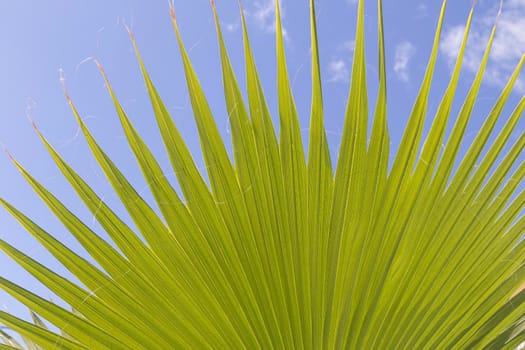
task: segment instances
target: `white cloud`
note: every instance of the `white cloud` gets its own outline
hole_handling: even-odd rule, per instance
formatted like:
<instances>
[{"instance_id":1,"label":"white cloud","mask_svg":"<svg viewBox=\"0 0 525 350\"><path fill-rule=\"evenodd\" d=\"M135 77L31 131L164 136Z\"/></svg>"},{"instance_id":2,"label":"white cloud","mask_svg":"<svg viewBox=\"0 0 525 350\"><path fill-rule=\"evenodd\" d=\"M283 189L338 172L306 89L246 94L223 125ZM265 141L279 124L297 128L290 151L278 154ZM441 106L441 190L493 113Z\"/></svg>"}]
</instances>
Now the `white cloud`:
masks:
<instances>
[{"instance_id":1,"label":"white cloud","mask_svg":"<svg viewBox=\"0 0 525 350\"><path fill-rule=\"evenodd\" d=\"M349 68L351 60L355 47L355 40L345 40L338 44L336 48L336 54L332 58L327 67L328 70L329 82L338 83L342 83L350 81L350 70Z\"/></svg>"},{"instance_id":2,"label":"white cloud","mask_svg":"<svg viewBox=\"0 0 525 350\"><path fill-rule=\"evenodd\" d=\"M254 10L249 12L253 17L260 28L270 33L275 33L276 29L276 5L275 0L267 0L263 1L255 1L254 6ZM281 0L279 3L281 16L281 20L284 20L285 14L283 8L283 1ZM282 28L284 40L289 40L289 36L287 31L283 24Z\"/></svg>"},{"instance_id":3,"label":"white cloud","mask_svg":"<svg viewBox=\"0 0 525 350\"><path fill-rule=\"evenodd\" d=\"M226 23L225 22L225 27L228 32L233 32L238 31L236 30L240 28L240 22L238 21L234 21L236 22Z\"/></svg>"},{"instance_id":4,"label":"white cloud","mask_svg":"<svg viewBox=\"0 0 525 350\"><path fill-rule=\"evenodd\" d=\"M454 59L457 55L460 49L462 41L462 38L464 34L465 26L461 25L457 25L447 30L443 36L440 43L440 49L445 55L447 59Z\"/></svg>"},{"instance_id":5,"label":"white cloud","mask_svg":"<svg viewBox=\"0 0 525 350\"><path fill-rule=\"evenodd\" d=\"M394 67L394 71L397 76L400 80L405 82L409 81L410 76L409 75L409 65L410 61L414 54L415 54L416 50L413 44L407 41L404 41L397 45L395 52Z\"/></svg>"},{"instance_id":6,"label":"white cloud","mask_svg":"<svg viewBox=\"0 0 525 350\"><path fill-rule=\"evenodd\" d=\"M338 45L337 50L344 53L353 53L355 48L355 40L346 40L348 41L344 41Z\"/></svg>"},{"instance_id":7,"label":"white cloud","mask_svg":"<svg viewBox=\"0 0 525 350\"><path fill-rule=\"evenodd\" d=\"M270 0L265 3L255 2L255 10L253 15L257 22L260 26L266 29L270 29L275 30L275 1Z\"/></svg>"},{"instance_id":8,"label":"white cloud","mask_svg":"<svg viewBox=\"0 0 525 350\"><path fill-rule=\"evenodd\" d=\"M416 18L424 18L428 16L428 6L424 3L420 3L416 8Z\"/></svg>"},{"instance_id":9,"label":"white cloud","mask_svg":"<svg viewBox=\"0 0 525 350\"><path fill-rule=\"evenodd\" d=\"M525 50L525 4L525 0L508 0L505 4L498 22L498 27L485 75L486 82L496 86L503 86L506 82ZM495 9L489 13L485 13L474 22L470 32L464 59L463 68L471 72L476 72L478 68L485 50L492 27L496 20ZM455 62L466 26L458 25L447 30L440 45L441 51L451 67ZM518 81L518 87L523 84Z\"/></svg>"},{"instance_id":10,"label":"white cloud","mask_svg":"<svg viewBox=\"0 0 525 350\"><path fill-rule=\"evenodd\" d=\"M465 29L465 25L458 25L451 28L446 32L444 34L440 44L440 50L445 56L450 66L453 67L462 44ZM481 55L483 54L483 47L479 45L482 41L478 34L474 32L471 32L471 37L470 42L473 43L475 42L477 47L473 50L471 44L469 50L465 54L463 60L463 66L471 71L475 71L477 68L481 59Z\"/></svg>"},{"instance_id":11,"label":"white cloud","mask_svg":"<svg viewBox=\"0 0 525 350\"><path fill-rule=\"evenodd\" d=\"M330 62L328 66L329 78L329 82L345 82L349 81L350 73L347 63L341 59L335 59Z\"/></svg>"}]
</instances>

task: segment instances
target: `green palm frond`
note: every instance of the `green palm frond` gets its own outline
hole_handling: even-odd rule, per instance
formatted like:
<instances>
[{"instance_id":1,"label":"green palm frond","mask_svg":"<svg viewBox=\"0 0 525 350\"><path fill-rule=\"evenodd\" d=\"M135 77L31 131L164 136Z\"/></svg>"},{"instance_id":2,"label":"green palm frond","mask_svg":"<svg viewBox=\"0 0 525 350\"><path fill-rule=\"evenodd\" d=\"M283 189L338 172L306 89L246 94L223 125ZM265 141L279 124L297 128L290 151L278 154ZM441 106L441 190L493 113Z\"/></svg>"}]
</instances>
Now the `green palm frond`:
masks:
<instances>
[{"instance_id":1,"label":"green palm frond","mask_svg":"<svg viewBox=\"0 0 525 350\"><path fill-rule=\"evenodd\" d=\"M184 45L172 6L170 9L208 176L201 174L190 151L149 76L132 37L160 133L180 187L181 196L168 181L157 160L127 116L98 62L126 137L152 193L156 208L149 205L95 140L66 92L66 97L90 149L132 219L137 232L115 213L34 127L55 163L112 241L104 240L13 158L13 163L46 205L80 243L97 265L77 254L4 199L0 203L42 245L81 282L81 286L61 276L2 239L0 249L74 309L63 308L0 276L0 287L33 311L33 324L0 310L0 323L21 335L28 349L418 349L514 348L525 339L525 292L518 289L525 281L525 242L524 191L519 188L525 174L525 164L520 156L525 145L525 135L510 141L525 108L523 97L499 132L495 130L524 62L522 58L465 155L459 152L476 102L496 30L494 26L478 71L456 119L451 114L474 10L468 17L463 40L452 75L426 135L424 131L446 5L444 0L428 65L397 153L390 164L390 139L387 123L387 85L382 4L378 1L379 90L373 111L369 108L364 35L364 0L359 1L351 85L337 162L331 160L324 124L321 78L314 0L310 5L312 49L312 93L309 144L304 145L287 69L279 7L276 3L276 40L279 129L277 138L250 46L244 16L241 10L246 74L247 102L243 96L229 58L214 5L225 98L231 129L233 158L232 162ZM0 349L24 348L13 337L0 329ZM46 328L42 317L56 328ZM447 138L447 125L454 125ZM373 117L369 134L369 112Z\"/></svg>"}]
</instances>

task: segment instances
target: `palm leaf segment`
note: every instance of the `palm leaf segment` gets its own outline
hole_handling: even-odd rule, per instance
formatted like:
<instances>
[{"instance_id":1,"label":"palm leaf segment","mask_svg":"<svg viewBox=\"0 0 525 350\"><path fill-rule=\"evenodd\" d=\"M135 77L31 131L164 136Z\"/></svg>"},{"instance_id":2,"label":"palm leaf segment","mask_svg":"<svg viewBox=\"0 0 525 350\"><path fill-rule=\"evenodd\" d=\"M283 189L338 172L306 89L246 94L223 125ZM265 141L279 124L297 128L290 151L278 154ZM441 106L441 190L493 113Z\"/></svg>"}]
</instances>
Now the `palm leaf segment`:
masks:
<instances>
[{"instance_id":1,"label":"palm leaf segment","mask_svg":"<svg viewBox=\"0 0 525 350\"><path fill-rule=\"evenodd\" d=\"M524 339L521 318L525 310L525 292L514 293L525 278L525 241L519 241L525 230L524 212L525 192L517 193L525 172L525 165L519 158L525 142L523 134L501 155L525 108L525 99L521 100L500 132L488 143L521 69L522 59L465 155L458 160L459 149L480 87L496 28L492 32L483 60L446 142L446 133L472 17L471 11L453 73L425 140L423 130L446 3L442 7L429 63L397 154L389 165L389 137L386 118L386 74L381 1L379 1L379 88L371 132L367 143L368 107L364 31L364 0L359 1L351 86L337 166L333 171L324 127L320 69L314 6L311 2L312 70L312 99L309 143L306 156L286 66L280 14L276 4L279 121L280 139L276 137L250 47L243 17L248 102L244 101L232 69L215 12L226 103L231 124L234 164L230 159L181 38L173 8L171 12L207 170L208 182L201 176L188 149L151 80L137 50L137 55L161 134L184 197L179 196L120 105L101 67L101 70L128 141L158 206L152 209L135 190L90 133L68 96L68 100L91 150L139 230L140 236L121 220L40 135L53 160L113 241L105 242L14 160L18 169L53 212L99 265L100 269L72 251L2 198L1 204L83 284L83 288L58 275L3 240L0 248L73 308L72 313L1 277L0 287L63 331L62 335L46 329L41 321L32 324L1 311L0 321L26 339L29 348L96 349L368 349L513 348ZM3 350L22 347L2 330Z\"/></svg>"}]
</instances>

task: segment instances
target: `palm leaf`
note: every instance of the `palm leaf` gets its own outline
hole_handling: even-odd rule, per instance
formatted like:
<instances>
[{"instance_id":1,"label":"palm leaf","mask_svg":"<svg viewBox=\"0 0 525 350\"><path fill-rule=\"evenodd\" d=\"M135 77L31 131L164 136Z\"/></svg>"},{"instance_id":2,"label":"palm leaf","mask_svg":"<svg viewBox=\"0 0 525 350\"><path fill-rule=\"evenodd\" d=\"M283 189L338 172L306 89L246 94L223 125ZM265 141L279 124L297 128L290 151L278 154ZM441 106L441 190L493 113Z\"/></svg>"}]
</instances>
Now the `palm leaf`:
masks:
<instances>
[{"instance_id":1,"label":"palm leaf","mask_svg":"<svg viewBox=\"0 0 525 350\"><path fill-rule=\"evenodd\" d=\"M225 100L231 128L233 160L229 155L184 44L173 6L170 10L208 176L200 173L191 154L148 73L134 38L130 33L161 136L183 195L177 193L122 107L101 65L97 62L130 147L153 196L154 206L147 203L97 142L66 92L67 100L93 154L134 223L135 231L113 211L35 128L53 161L111 240L104 240L13 158L13 163L46 205L98 265L77 254L4 199L0 203L42 246L79 279L81 285L67 280L2 239L0 249L73 308L71 312L2 277L0 287L31 309L33 324L1 311L0 322L22 336L28 349L171 349L369 349L514 348L524 340L525 291L518 289L525 281L525 242L524 191L519 189L525 170L521 156L525 143L525 134L511 142L525 108L523 97L498 133L496 129L525 60L521 60L466 153L459 152L479 93L497 27L493 28L481 64L456 119L451 115L474 9L470 13L455 67L434 117L426 116L447 4L443 2L429 62L397 153L391 165L387 119L387 84L382 2L378 0L379 89L373 114L369 110L365 49L365 0L359 0L352 77L338 158L333 168L324 125L322 82L314 0L309 3L312 50L312 92L309 145L303 145L299 120L287 70L279 1L276 5L277 92L279 107L279 138L275 132L250 45L246 22L241 8L248 100L244 100L223 38L219 18L213 2ZM0 330L1 349L25 348L9 334ZM422 129L429 117L433 124L425 136ZM44 319L56 327L47 329ZM369 114L373 119L369 135Z\"/></svg>"}]
</instances>

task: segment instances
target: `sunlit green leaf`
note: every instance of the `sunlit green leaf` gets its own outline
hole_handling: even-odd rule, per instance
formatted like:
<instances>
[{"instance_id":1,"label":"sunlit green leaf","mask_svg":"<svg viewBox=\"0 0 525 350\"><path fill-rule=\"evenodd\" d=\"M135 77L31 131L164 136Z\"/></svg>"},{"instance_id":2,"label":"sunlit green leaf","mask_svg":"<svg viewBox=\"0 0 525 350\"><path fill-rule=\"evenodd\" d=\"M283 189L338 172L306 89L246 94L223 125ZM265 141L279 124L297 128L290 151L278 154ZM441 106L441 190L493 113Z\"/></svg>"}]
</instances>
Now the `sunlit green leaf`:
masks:
<instances>
[{"instance_id":1,"label":"sunlit green leaf","mask_svg":"<svg viewBox=\"0 0 525 350\"><path fill-rule=\"evenodd\" d=\"M52 160L107 235L95 232L10 154L13 164L49 209L90 256L79 255L2 197L0 203L34 238L77 278L73 283L5 240L0 240L0 249L70 307L56 304L0 276L0 288L30 308L32 323L0 310L0 349L357 349L513 349L525 340L525 258L525 190L521 187L525 174L523 132L516 138L525 108L525 97L514 107L508 104L525 60L521 59L487 116L472 143L462 152L466 131L472 117L497 31L494 25L476 75L465 98L459 101L460 76L474 17L474 5L469 15L455 65L434 115L430 115L431 94L447 3L443 1L428 64L397 152L391 154L387 104L387 58L382 0L378 0L378 81L371 84L367 77L366 7L370 2L358 0L353 68L338 159L332 160L325 128L322 70L315 2L310 0L311 86L309 144L304 143L297 106L288 74L284 31L279 0L275 2L276 72L279 127L274 126L250 44L245 14L241 7L247 101L235 74L215 2L210 1L215 21L225 103L231 130L231 144L222 138L186 46L171 3L170 12L207 173L202 175L187 144L165 105L139 53L139 45L129 31L160 134L181 191L176 191L154 154L123 107L100 63L96 61L128 143L152 195L151 203L137 191L88 128L66 90L67 101L93 155L135 225L131 227L75 171L35 125L35 129ZM369 87L379 87L373 111L369 107ZM461 107L456 117L453 113L453 103Z\"/></svg>"}]
</instances>

